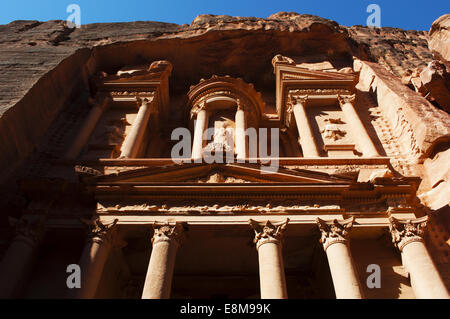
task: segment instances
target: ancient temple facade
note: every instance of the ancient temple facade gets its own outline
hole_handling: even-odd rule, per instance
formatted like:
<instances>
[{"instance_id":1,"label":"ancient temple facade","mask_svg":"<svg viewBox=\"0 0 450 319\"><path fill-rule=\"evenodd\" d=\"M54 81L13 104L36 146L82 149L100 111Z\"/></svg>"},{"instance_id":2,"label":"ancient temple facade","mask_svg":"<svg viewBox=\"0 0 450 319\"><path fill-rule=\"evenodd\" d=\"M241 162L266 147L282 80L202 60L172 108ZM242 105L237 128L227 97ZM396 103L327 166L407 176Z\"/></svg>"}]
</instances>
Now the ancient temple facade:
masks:
<instances>
[{"instance_id":1,"label":"ancient temple facade","mask_svg":"<svg viewBox=\"0 0 450 319\"><path fill-rule=\"evenodd\" d=\"M189 77L198 68L208 69L206 62L190 62L194 67L183 66L183 48L166 54L156 48L158 59L131 60L116 52L108 66L98 63L86 77L85 89L64 106L48 127L37 150L33 151L15 175L19 185L16 191L26 199L19 216L9 218L11 234L7 239L0 266L0 296L4 298L24 297L89 298L249 298L278 299L335 298L342 299L383 298L448 298L448 232L432 213L448 204L448 192L442 189L435 193L442 181L430 185L426 162L445 152L449 145L450 117L379 64L350 53L324 56L320 48L315 54L277 52L268 59L257 60L263 70L248 68L240 75L231 65L230 72L201 71L205 78ZM226 70L230 61L215 59L220 71ZM427 116L421 122L419 109Z\"/></svg>"}]
</instances>

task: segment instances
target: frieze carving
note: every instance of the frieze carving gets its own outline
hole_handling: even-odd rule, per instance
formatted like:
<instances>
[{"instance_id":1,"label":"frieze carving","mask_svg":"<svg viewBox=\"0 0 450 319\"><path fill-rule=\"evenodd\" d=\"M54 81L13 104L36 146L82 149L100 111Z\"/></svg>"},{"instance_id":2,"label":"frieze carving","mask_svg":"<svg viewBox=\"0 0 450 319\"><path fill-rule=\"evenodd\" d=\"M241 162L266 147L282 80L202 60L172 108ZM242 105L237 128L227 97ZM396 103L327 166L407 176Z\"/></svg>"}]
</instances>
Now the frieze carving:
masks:
<instances>
[{"instance_id":1,"label":"frieze carving","mask_svg":"<svg viewBox=\"0 0 450 319\"><path fill-rule=\"evenodd\" d=\"M394 245L401 251L408 244L414 242L422 242L425 229L426 229L428 218L428 216L426 216L412 220L402 220L391 216L389 219L390 223L389 227Z\"/></svg>"},{"instance_id":2,"label":"frieze carving","mask_svg":"<svg viewBox=\"0 0 450 319\"><path fill-rule=\"evenodd\" d=\"M273 243L280 244L282 240L282 236L287 227L289 220L290 219L286 219L285 221L277 223L271 223L270 221L262 222L258 222L251 219L250 218L249 222L255 233L255 237L253 241L256 245L257 249L262 245L266 243Z\"/></svg>"},{"instance_id":3,"label":"frieze carving","mask_svg":"<svg viewBox=\"0 0 450 319\"><path fill-rule=\"evenodd\" d=\"M167 222L165 223L156 223L153 225L154 233L152 240L152 244L155 245L156 243L166 241L171 242L175 242L180 245L183 233L183 226L179 223L171 223Z\"/></svg>"},{"instance_id":4,"label":"frieze carving","mask_svg":"<svg viewBox=\"0 0 450 319\"><path fill-rule=\"evenodd\" d=\"M125 91L112 91L108 93L112 96L130 96L143 97L150 98L155 96L155 91L129 91L123 90Z\"/></svg>"},{"instance_id":5,"label":"frieze carving","mask_svg":"<svg viewBox=\"0 0 450 319\"><path fill-rule=\"evenodd\" d=\"M348 90L344 89L295 89L293 90L289 90L289 95L349 95L352 93Z\"/></svg>"},{"instance_id":6,"label":"frieze carving","mask_svg":"<svg viewBox=\"0 0 450 319\"><path fill-rule=\"evenodd\" d=\"M354 218L353 216L350 218L345 220L339 221L335 219L332 221L326 221L316 217L316 222L318 226L321 233L320 243L322 243L325 250L331 245L337 243L341 243L346 244L347 240L346 238L353 225Z\"/></svg>"},{"instance_id":7,"label":"frieze carving","mask_svg":"<svg viewBox=\"0 0 450 319\"><path fill-rule=\"evenodd\" d=\"M98 217L90 220L82 218L79 219L83 224L87 226L87 231L88 241L91 241L101 243L113 243L114 238L117 231L117 225L118 219L115 219L112 223L108 224L103 224Z\"/></svg>"},{"instance_id":8,"label":"frieze carving","mask_svg":"<svg viewBox=\"0 0 450 319\"><path fill-rule=\"evenodd\" d=\"M238 213L253 214L269 214L304 213L310 211L318 211L339 213L342 212L341 206L337 205L317 204L303 205L299 205L297 201L291 201L286 201L269 203L264 205L253 204L241 204L233 205L213 203L202 205L192 205L192 201L187 201L184 203L178 203L178 205L158 204L149 204L145 203L137 204L120 204L112 205L97 203L97 213L124 213L129 212L156 213L176 215L182 215L191 214L195 215L208 214L234 214Z\"/></svg>"}]
</instances>

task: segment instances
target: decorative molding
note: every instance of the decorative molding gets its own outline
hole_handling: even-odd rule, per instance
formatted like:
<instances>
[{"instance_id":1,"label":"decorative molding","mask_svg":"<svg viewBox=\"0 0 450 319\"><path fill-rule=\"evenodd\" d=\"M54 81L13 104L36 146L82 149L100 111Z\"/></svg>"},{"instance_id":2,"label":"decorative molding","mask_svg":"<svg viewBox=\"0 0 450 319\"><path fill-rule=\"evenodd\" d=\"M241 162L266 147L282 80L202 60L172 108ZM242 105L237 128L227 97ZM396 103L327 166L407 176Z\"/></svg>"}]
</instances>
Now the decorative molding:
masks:
<instances>
[{"instance_id":1,"label":"decorative molding","mask_svg":"<svg viewBox=\"0 0 450 319\"><path fill-rule=\"evenodd\" d=\"M293 89L289 90L288 95L351 95L350 91L346 89Z\"/></svg>"},{"instance_id":2,"label":"decorative molding","mask_svg":"<svg viewBox=\"0 0 450 319\"><path fill-rule=\"evenodd\" d=\"M180 244L184 232L183 227L180 223L171 223L167 222L165 223L156 223L153 225L154 233L152 239L153 246L159 242L167 241L168 242L175 242L178 244Z\"/></svg>"},{"instance_id":3,"label":"decorative molding","mask_svg":"<svg viewBox=\"0 0 450 319\"><path fill-rule=\"evenodd\" d=\"M269 220L263 223L255 221L250 218L249 223L255 232L255 237L253 241L256 245L257 250L260 246L266 243L273 243L280 244L282 240L282 236L287 227L289 220L288 217L285 221L277 223L271 223Z\"/></svg>"},{"instance_id":4,"label":"decorative molding","mask_svg":"<svg viewBox=\"0 0 450 319\"><path fill-rule=\"evenodd\" d=\"M355 100L356 96L356 95L354 94L350 95L337 95L338 101L341 106L347 103L349 103L353 104Z\"/></svg>"},{"instance_id":5,"label":"decorative molding","mask_svg":"<svg viewBox=\"0 0 450 319\"><path fill-rule=\"evenodd\" d=\"M404 247L410 243L415 242L423 242L423 237L426 226L427 226L428 216L426 216L412 220L402 220L391 216L389 219L390 223L389 227L394 245L401 251L402 251Z\"/></svg>"},{"instance_id":6,"label":"decorative molding","mask_svg":"<svg viewBox=\"0 0 450 319\"><path fill-rule=\"evenodd\" d=\"M321 232L321 236L320 243L322 242L325 252L329 246L336 243L341 243L346 244L347 240L346 238L353 225L354 219L353 216L350 218L345 220L339 221L335 219L332 221L326 221L316 217L316 222Z\"/></svg>"}]
</instances>

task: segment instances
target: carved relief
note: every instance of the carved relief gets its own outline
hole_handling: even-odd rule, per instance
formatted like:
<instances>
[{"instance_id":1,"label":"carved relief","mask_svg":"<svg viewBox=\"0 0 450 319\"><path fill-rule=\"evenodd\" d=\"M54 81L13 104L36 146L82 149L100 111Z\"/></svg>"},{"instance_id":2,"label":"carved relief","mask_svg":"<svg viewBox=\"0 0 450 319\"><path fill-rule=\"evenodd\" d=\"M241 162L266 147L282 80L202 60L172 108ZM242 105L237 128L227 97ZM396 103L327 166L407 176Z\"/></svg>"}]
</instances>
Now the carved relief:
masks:
<instances>
[{"instance_id":1,"label":"carved relief","mask_svg":"<svg viewBox=\"0 0 450 319\"><path fill-rule=\"evenodd\" d=\"M171 242L174 241L178 244L180 244L182 239L183 231L183 226L179 223L171 223L167 222L162 224L160 223L156 223L153 225L154 233L152 240L152 244L154 245L159 242L163 241L167 241Z\"/></svg>"},{"instance_id":2,"label":"carved relief","mask_svg":"<svg viewBox=\"0 0 450 319\"><path fill-rule=\"evenodd\" d=\"M343 138L347 133L347 132L339 128L337 125L333 124L327 124L329 125L325 125L324 129L321 130L321 133L323 133L325 139L329 139L335 141L336 141Z\"/></svg>"},{"instance_id":3,"label":"carved relief","mask_svg":"<svg viewBox=\"0 0 450 319\"><path fill-rule=\"evenodd\" d=\"M278 223L273 224L269 221L262 223L252 220L249 221L249 222L255 233L255 237L253 242L256 244L257 249L262 245L266 243L272 243L281 244L282 236L287 227L289 220L287 218L284 222Z\"/></svg>"},{"instance_id":4,"label":"carved relief","mask_svg":"<svg viewBox=\"0 0 450 319\"><path fill-rule=\"evenodd\" d=\"M80 218L81 222L87 226L87 232L88 240L101 243L107 243L112 244L117 230L117 225L118 219L116 219L110 224L103 224L99 218L88 220L89 219Z\"/></svg>"},{"instance_id":5,"label":"carved relief","mask_svg":"<svg viewBox=\"0 0 450 319\"><path fill-rule=\"evenodd\" d=\"M426 226L427 226L428 216L425 216L417 219L411 220L401 220L391 216L389 219L390 223L389 227L394 245L401 251L408 243L419 241L419 242L423 241L423 237Z\"/></svg>"},{"instance_id":6,"label":"carved relief","mask_svg":"<svg viewBox=\"0 0 450 319\"><path fill-rule=\"evenodd\" d=\"M337 221L335 218L333 221L326 221L316 217L316 222L321 232L321 236L320 243L322 243L325 250L331 245L337 243L342 243L346 244L347 239L346 238L353 225L354 217L341 221Z\"/></svg>"}]
</instances>

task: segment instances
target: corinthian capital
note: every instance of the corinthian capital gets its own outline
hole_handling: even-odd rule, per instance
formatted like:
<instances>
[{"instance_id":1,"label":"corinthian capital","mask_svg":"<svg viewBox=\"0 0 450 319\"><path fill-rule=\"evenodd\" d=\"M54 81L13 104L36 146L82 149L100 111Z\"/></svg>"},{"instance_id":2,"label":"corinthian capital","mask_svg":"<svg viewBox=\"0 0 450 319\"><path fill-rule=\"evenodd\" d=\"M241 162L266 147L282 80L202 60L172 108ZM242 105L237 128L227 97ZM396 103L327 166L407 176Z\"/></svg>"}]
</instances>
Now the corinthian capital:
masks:
<instances>
[{"instance_id":1,"label":"corinthian capital","mask_svg":"<svg viewBox=\"0 0 450 319\"><path fill-rule=\"evenodd\" d=\"M338 95L337 97L338 101L341 106L347 103L351 103L353 104L355 100L356 95L354 94L352 95Z\"/></svg>"},{"instance_id":2,"label":"corinthian capital","mask_svg":"<svg viewBox=\"0 0 450 319\"><path fill-rule=\"evenodd\" d=\"M301 104L304 105L307 103L308 99L308 95L297 95L289 94L289 104L292 106L297 104Z\"/></svg>"},{"instance_id":3,"label":"corinthian capital","mask_svg":"<svg viewBox=\"0 0 450 319\"><path fill-rule=\"evenodd\" d=\"M117 225L118 219L115 219L112 223L108 224L104 224L97 218L89 220L81 218L81 222L87 226L87 230L88 240L90 240L102 243L113 243L114 236L117 230Z\"/></svg>"},{"instance_id":4,"label":"corinthian capital","mask_svg":"<svg viewBox=\"0 0 450 319\"><path fill-rule=\"evenodd\" d=\"M346 238L349 232L353 225L354 217L345 220L339 221L335 219L332 221L326 221L316 217L316 221L320 231L321 231L321 237L320 241L323 245L325 250L331 245L337 243L346 243L347 239Z\"/></svg>"},{"instance_id":5,"label":"corinthian capital","mask_svg":"<svg viewBox=\"0 0 450 319\"><path fill-rule=\"evenodd\" d=\"M286 219L285 221L278 223L273 224L269 221L263 222L262 223L252 220L249 221L249 223L252 227L255 232L255 236L254 241L257 249L262 245L266 243L274 243L278 244L282 241L282 236L290 219Z\"/></svg>"},{"instance_id":6,"label":"corinthian capital","mask_svg":"<svg viewBox=\"0 0 450 319\"><path fill-rule=\"evenodd\" d=\"M179 223L171 223L167 222L165 223L156 223L153 225L154 233L152 240L153 245L159 242L166 241L170 242L174 241L180 245L183 234L183 226Z\"/></svg>"},{"instance_id":7,"label":"corinthian capital","mask_svg":"<svg viewBox=\"0 0 450 319\"><path fill-rule=\"evenodd\" d=\"M428 219L428 215L417 219L411 220L401 220L391 216L389 219L390 223L389 227L394 245L401 251L408 243L419 241L423 241L424 231L426 227Z\"/></svg>"},{"instance_id":8,"label":"corinthian capital","mask_svg":"<svg viewBox=\"0 0 450 319\"><path fill-rule=\"evenodd\" d=\"M195 116L193 115L197 116L198 113L202 110L206 110L206 101L204 100L202 100L200 101L192 107L191 112L191 117Z\"/></svg>"}]
</instances>

